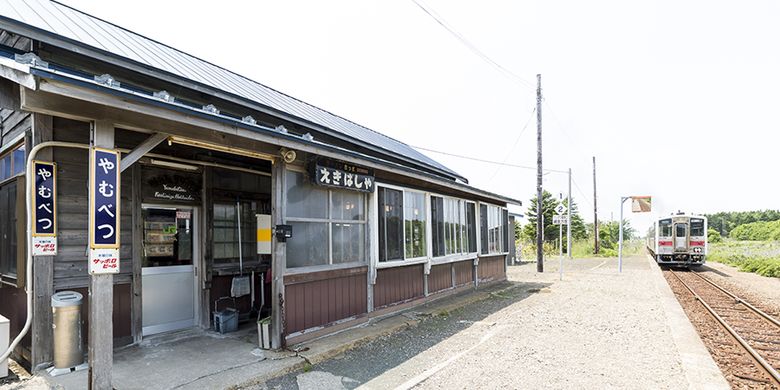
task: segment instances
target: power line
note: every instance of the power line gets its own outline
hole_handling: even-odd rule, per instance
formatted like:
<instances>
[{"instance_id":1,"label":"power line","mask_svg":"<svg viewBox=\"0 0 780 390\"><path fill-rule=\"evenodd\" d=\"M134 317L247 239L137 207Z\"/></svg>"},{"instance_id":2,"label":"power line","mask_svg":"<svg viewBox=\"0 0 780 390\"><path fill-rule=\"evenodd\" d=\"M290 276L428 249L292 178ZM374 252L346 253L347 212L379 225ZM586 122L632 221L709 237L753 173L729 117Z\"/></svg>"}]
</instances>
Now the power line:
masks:
<instances>
[{"instance_id":1,"label":"power line","mask_svg":"<svg viewBox=\"0 0 780 390\"><path fill-rule=\"evenodd\" d=\"M572 181L578 191L583 197L583 199L589 202L590 203L592 203L591 199L587 197L577 184L576 180L572 177Z\"/></svg>"},{"instance_id":2,"label":"power line","mask_svg":"<svg viewBox=\"0 0 780 390\"><path fill-rule=\"evenodd\" d=\"M433 19L465 46L476 55L511 79L518 81L522 85L528 88L533 88L533 84L529 82L495 61L488 56L472 43L459 33L452 27L439 15L431 8L425 5L419 0L412 0L419 8Z\"/></svg>"},{"instance_id":3,"label":"power line","mask_svg":"<svg viewBox=\"0 0 780 390\"><path fill-rule=\"evenodd\" d=\"M508 163L484 159L452 153L427 148L418 146L410 145L414 148L426 151L440 154L469 160L498 165L517 168L528 169L536 170L537 168L532 166L528 166ZM568 172L563 170L548 169L544 169L544 171L558 173L568 174Z\"/></svg>"},{"instance_id":4,"label":"power line","mask_svg":"<svg viewBox=\"0 0 780 390\"><path fill-rule=\"evenodd\" d=\"M534 108L525 124L519 133L513 144L502 161L502 163L506 163L506 162L511 155L520 140L520 139L530 123L531 119L532 119L535 112L536 112L536 108ZM488 180L488 183L491 183L500 170L502 166L498 166Z\"/></svg>"}]
</instances>

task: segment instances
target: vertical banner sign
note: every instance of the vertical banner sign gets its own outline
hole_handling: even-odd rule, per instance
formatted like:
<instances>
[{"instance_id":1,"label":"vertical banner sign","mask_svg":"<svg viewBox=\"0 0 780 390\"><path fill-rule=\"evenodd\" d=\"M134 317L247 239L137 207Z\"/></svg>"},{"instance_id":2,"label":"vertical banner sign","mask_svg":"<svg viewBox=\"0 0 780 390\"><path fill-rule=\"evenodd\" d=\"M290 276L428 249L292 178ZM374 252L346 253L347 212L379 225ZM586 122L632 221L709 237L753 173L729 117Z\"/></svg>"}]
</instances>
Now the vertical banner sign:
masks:
<instances>
[{"instance_id":1,"label":"vertical banner sign","mask_svg":"<svg viewBox=\"0 0 780 390\"><path fill-rule=\"evenodd\" d=\"M119 168L120 156L118 151L92 147L90 151L90 174L89 197L90 201L89 220L89 274L108 274L119 273L120 186L120 172Z\"/></svg>"},{"instance_id":2,"label":"vertical banner sign","mask_svg":"<svg viewBox=\"0 0 780 390\"><path fill-rule=\"evenodd\" d=\"M56 164L51 162L33 161L34 182L30 184L34 186L34 203L32 212L34 223L32 235L32 256L53 256L57 254L56 219Z\"/></svg>"}]
</instances>

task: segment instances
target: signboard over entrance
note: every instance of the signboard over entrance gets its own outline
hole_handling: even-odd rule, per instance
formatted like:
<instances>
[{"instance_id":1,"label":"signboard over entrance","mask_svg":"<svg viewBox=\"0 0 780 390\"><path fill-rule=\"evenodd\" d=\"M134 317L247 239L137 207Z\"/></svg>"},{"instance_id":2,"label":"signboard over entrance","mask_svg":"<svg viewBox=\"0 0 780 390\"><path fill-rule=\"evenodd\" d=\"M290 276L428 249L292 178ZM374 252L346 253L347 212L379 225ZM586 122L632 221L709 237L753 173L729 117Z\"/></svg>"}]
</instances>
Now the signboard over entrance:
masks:
<instances>
[{"instance_id":1,"label":"signboard over entrance","mask_svg":"<svg viewBox=\"0 0 780 390\"><path fill-rule=\"evenodd\" d=\"M92 147L90 151L90 174L89 197L90 201L89 218L89 270L89 274L119 273L120 185L120 174L119 167L120 155L118 151Z\"/></svg>"},{"instance_id":2,"label":"signboard over entrance","mask_svg":"<svg viewBox=\"0 0 780 390\"><path fill-rule=\"evenodd\" d=\"M33 170L35 179L33 184L35 197L32 211L34 223L32 235L32 256L51 256L56 255L57 251L56 222L56 164L51 162L33 161Z\"/></svg>"},{"instance_id":3,"label":"signboard over entrance","mask_svg":"<svg viewBox=\"0 0 780 390\"><path fill-rule=\"evenodd\" d=\"M341 162L336 160L324 159L317 159L311 166L311 176L315 184L323 186L333 187L370 193L374 191L374 184L375 182L374 171L371 169Z\"/></svg>"}]
</instances>

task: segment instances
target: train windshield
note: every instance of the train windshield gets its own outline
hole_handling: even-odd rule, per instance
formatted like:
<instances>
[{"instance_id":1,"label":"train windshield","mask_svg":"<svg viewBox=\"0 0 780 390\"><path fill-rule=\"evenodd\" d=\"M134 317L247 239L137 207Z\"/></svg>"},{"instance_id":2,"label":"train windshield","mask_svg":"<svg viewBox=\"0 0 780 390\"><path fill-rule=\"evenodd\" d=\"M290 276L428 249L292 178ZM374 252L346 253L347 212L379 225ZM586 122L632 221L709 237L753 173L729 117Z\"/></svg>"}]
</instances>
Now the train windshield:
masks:
<instances>
[{"instance_id":1,"label":"train windshield","mask_svg":"<svg viewBox=\"0 0 780 390\"><path fill-rule=\"evenodd\" d=\"M690 235L696 237L700 237L705 236L704 225L704 220L702 219L691 219L690 222L691 227L690 228Z\"/></svg>"},{"instance_id":2,"label":"train windshield","mask_svg":"<svg viewBox=\"0 0 780 390\"><path fill-rule=\"evenodd\" d=\"M659 236L662 237L671 237L672 235L672 220L670 219L666 219L664 220L660 220L659 223Z\"/></svg>"},{"instance_id":3,"label":"train windshield","mask_svg":"<svg viewBox=\"0 0 780 390\"><path fill-rule=\"evenodd\" d=\"M686 237L686 225L684 224L677 224L676 227L676 237L677 237L681 238Z\"/></svg>"}]
</instances>

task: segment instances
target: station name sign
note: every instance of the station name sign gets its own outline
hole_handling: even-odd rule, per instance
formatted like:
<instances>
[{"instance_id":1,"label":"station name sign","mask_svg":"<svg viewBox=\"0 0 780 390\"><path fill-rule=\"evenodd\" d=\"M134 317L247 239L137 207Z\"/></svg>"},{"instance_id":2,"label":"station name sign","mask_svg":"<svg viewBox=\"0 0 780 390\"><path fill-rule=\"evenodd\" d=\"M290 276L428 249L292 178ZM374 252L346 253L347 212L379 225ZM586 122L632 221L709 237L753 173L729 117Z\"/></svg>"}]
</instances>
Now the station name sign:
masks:
<instances>
[{"instance_id":1,"label":"station name sign","mask_svg":"<svg viewBox=\"0 0 780 390\"><path fill-rule=\"evenodd\" d=\"M338 188L370 193L374 191L375 183L374 171L372 169L358 166L331 159L318 159L313 162L310 167L312 179L316 185Z\"/></svg>"},{"instance_id":2,"label":"station name sign","mask_svg":"<svg viewBox=\"0 0 780 390\"><path fill-rule=\"evenodd\" d=\"M34 161L33 163L34 183L34 203L32 212L34 223L32 235L32 256L51 256L56 255L57 251L56 222L56 164L52 162Z\"/></svg>"},{"instance_id":3,"label":"station name sign","mask_svg":"<svg viewBox=\"0 0 780 390\"><path fill-rule=\"evenodd\" d=\"M89 239L90 249L88 270L90 274L108 274L119 273L119 252L120 242L119 238L120 220L120 155L118 151L98 148L90 148L90 176L89 195L90 199L89 220Z\"/></svg>"}]
</instances>

